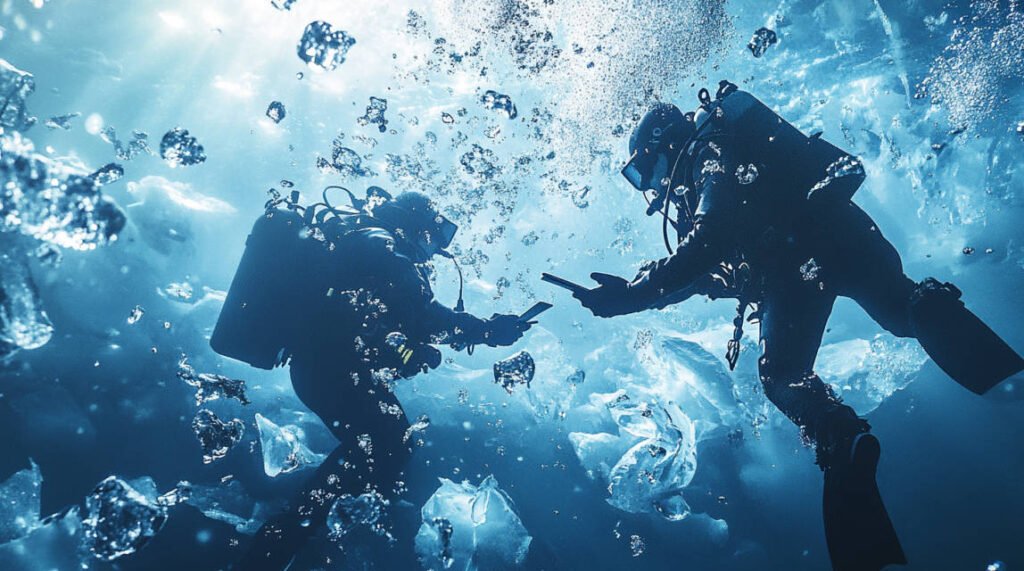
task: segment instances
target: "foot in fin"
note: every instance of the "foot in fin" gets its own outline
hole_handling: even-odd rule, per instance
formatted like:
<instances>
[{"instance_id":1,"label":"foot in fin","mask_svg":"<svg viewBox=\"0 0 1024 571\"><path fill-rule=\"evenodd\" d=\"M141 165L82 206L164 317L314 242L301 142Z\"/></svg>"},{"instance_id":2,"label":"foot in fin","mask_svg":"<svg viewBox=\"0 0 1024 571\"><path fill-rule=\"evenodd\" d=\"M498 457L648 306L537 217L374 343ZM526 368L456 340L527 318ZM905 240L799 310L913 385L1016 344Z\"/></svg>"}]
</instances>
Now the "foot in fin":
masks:
<instances>
[{"instance_id":1,"label":"foot in fin","mask_svg":"<svg viewBox=\"0 0 1024 571\"><path fill-rule=\"evenodd\" d=\"M1024 359L962 303L960 290L951 284L939 282L933 278L927 278L919 284L911 297L910 316L915 335L929 356L942 370L962 386L977 394L984 394L1004 380L1024 370Z\"/></svg>"}]
</instances>

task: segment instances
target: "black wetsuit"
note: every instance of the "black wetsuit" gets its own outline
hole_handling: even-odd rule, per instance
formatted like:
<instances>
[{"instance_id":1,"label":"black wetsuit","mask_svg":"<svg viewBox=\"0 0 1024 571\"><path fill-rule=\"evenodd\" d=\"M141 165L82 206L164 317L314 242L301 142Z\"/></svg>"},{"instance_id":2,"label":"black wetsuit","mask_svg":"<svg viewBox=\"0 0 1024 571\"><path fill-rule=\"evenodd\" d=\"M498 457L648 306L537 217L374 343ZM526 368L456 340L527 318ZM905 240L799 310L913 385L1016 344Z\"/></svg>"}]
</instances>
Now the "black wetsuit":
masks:
<instances>
[{"instance_id":1,"label":"black wetsuit","mask_svg":"<svg viewBox=\"0 0 1024 571\"><path fill-rule=\"evenodd\" d=\"M393 496L412 453L405 436L410 424L391 389L393 383L440 364L440 354L430 343L442 343L464 346L485 342L486 322L469 314L454 311L435 300L424 269L403 253L403 244L383 228L365 227L348 233L340 243L347 249L345 277L331 296L336 303L327 305L308 323L306 340L295 348L290 364L292 384L299 399L323 421L340 443L323 462L285 513L267 523L257 534L252 547L235 569L281 569L322 524L334 498L344 493L357 495L374 489L385 497ZM400 347L394 340L395 332L404 337Z\"/></svg>"}]
</instances>

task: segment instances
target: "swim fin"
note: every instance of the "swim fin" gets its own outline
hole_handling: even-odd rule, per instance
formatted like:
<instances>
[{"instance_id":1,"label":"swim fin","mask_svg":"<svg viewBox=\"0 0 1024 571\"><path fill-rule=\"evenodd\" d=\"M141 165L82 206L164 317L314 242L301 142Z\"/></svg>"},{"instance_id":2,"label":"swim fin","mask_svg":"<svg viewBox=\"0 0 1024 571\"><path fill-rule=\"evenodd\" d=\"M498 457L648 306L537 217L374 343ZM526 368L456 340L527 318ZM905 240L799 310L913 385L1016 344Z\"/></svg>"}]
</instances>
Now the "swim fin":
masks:
<instances>
[{"instance_id":1,"label":"swim fin","mask_svg":"<svg viewBox=\"0 0 1024 571\"><path fill-rule=\"evenodd\" d=\"M834 571L877 571L891 564L901 565L906 564L906 558L883 502L875 480L875 474L880 454L880 446L877 438L867 432L855 436L848 457L838 459L826 467L823 506L826 540Z\"/></svg>"},{"instance_id":2,"label":"swim fin","mask_svg":"<svg viewBox=\"0 0 1024 571\"><path fill-rule=\"evenodd\" d=\"M942 283L930 277L919 284L912 297L910 307L910 316L916 337L929 356L944 372L965 388L980 395L985 393L1006 379L1024 370L1024 359L963 304L960 290L950 283Z\"/></svg>"}]
</instances>

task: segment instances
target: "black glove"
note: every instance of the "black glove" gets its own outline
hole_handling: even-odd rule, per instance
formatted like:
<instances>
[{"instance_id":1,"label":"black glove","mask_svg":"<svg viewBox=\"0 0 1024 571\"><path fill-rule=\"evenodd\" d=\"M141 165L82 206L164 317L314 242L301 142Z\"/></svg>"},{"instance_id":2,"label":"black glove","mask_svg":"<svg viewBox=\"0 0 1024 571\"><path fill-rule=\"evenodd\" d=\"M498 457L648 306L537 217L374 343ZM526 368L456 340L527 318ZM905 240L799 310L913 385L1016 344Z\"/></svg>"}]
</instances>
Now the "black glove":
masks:
<instances>
[{"instance_id":1,"label":"black glove","mask_svg":"<svg viewBox=\"0 0 1024 571\"><path fill-rule=\"evenodd\" d=\"M641 309L630 289L628 281L621 277L598 273L592 273L590 277L600 285L593 289L574 293L573 297L577 298L583 306L587 308L596 316L605 318L634 312Z\"/></svg>"},{"instance_id":2,"label":"black glove","mask_svg":"<svg viewBox=\"0 0 1024 571\"><path fill-rule=\"evenodd\" d=\"M491 347L508 346L512 345L522 337L524 332L533 324L520 320L519 316L511 314L495 314L485 323L484 339L484 343Z\"/></svg>"}]
</instances>

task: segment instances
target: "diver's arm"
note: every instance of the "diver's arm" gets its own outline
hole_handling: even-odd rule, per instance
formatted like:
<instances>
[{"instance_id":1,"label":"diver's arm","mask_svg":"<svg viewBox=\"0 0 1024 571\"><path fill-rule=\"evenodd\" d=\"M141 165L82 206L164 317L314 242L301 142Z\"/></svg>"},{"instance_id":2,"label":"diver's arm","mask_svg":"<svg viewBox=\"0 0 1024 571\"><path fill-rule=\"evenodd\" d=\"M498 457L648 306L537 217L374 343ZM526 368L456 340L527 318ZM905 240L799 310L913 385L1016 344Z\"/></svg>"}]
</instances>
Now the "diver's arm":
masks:
<instances>
[{"instance_id":1,"label":"diver's arm","mask_svg":"<svg viewBox=\"0 0 1024 571\"><path fill-rule=\"evenodd\" d=\"M701 169L702 175L697 181L700 197L694 217L694 227L680 242L675 253L652 264L648 270L626 285L626 296L630 301L634 312L650 308L661 308L702 292L711 283L709 273L727 254L733 240L735 214L739 206L739 191L735 174L736 165L724 148L720 154L708 144L698 155L694 169Z\"/></svg>"}]
</instances>

